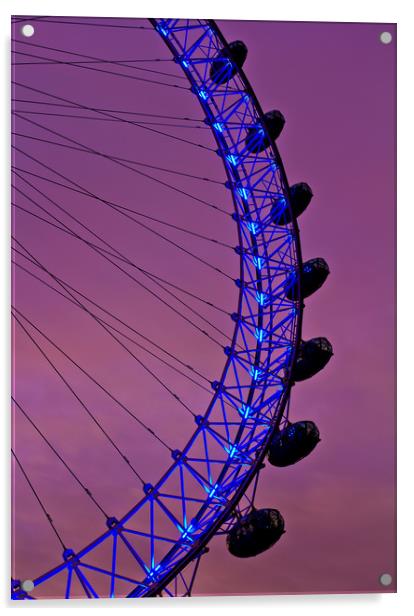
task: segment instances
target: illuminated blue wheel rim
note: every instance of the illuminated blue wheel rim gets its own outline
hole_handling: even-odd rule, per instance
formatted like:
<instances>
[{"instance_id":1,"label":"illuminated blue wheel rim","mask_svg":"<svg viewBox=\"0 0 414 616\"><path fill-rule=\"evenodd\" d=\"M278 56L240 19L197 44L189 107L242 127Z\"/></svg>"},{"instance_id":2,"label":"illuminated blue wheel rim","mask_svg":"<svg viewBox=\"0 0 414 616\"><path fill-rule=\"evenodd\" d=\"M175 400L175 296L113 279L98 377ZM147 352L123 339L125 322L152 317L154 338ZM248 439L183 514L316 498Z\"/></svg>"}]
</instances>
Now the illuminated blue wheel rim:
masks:
<instances>
[{"instance_id":1,"label":"illuminated blue wheel rim","mask_svg":"<svg viewBox=\"0 0 414 616\"><path fill-rule=\"evenodd\" d=\"M245 144L248 129L261 123L263 112L243 72L239 69L233 78L222 84L214 83L210 77L211 62L227 44L213 20L150 20L187 76L217 141L217 154L223 159L235 208L233 216L238 229L240 264L238 311L232 315L235 325L231 346L225 348L226 361L221 378L212 383L212 400L204 415L196 416L196 429L183 451L174 451L172 464L156 485L145 485L143 498L121 519L108 519L107 530L94 541L76 553L66 549L59 565L33 580L34 590L26 593L19 582L13 582L12 595L14 599L36 599L36 588L57 576L64 576L64 597L71 598L72 581L75 577L80 581L86 596L93 598L100 596L88 576L91 571L107 578L108 588L107 596L117 596L117 582L121 580L130 587L127 597L154 596L164 591L169 595L168 585L188 564L200 558L209 540L231 517L232 512L260 467L273 432L287 420L287 407L291 386L291 372L300 338L302 306L299 296L294 303L285 297L286 277L302 265L297 223L281 226L273 225L271 211L274 200L284 200L290 208L288 184L279 154L274 144L258 154L247 151ZM136 560L138 575L133 578L124 575L117 567L117 550L121 542ZM94 551L106 541L110 546L108 562L98 567L88 562ZM128 540L133 535L147 543L146 556L140 554ZM170 529L168 538L162 528L167 521ZM148 521L144 529L138 522L144 518Z\"/></svg>"}]
</instances>

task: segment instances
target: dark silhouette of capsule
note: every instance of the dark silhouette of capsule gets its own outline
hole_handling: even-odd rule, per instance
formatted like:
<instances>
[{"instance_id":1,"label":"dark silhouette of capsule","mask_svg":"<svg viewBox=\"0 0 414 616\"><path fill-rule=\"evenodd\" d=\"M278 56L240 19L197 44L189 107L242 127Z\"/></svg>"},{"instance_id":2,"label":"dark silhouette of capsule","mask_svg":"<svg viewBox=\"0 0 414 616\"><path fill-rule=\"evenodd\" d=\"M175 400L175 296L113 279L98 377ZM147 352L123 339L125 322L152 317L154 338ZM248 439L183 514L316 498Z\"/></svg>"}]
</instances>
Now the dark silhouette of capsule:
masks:
<instances>
[{"instance_id":1,"label":"dark silhouette of capsule","mask_svg":"<svg viewBox=\"0 0 414 616\"><path fill-rule=\"evenodd\" d=\"M262 124L258 124L249 128L247 134L245 145L248 151L252 153L260 153L270 146L271 142L278 138L285 124L285 119L282 113L277 110L273 110L264 114L263 122L264 126ZM267 130L267 134L264 128L265 127Z\"/></svg>"},{"instance_id":2,"label":"dark silhouette of capsule","mask_svg":"<svg viewBox=\"0 0 414 616\"><path fill-rule=\"evenodd\" d=\"M314 422L305 420L290 424L290 425L275 434L271 441L267 456L270 464L274 466L281 467L292 465L309 455L314 449L320 440L319 430Z\"/></svg>"},{"instance_id":3,"label":"dark silhouette of capsule","mask_svg":"<svg viewBox=\"0 0 414 616\"><path fill-rule=\"evenodd\" d=\"M327 262L322 258L314 258L305 262L302 267L302 273L300 277L300 283L301 297L303 299L311 295L319 289L324 283L330 272ZM288 276L285 287L286 291L286 296L288 299L293 301L298 298L299 289L298 288L298 277L297 270Z\"/></svg>"},{"instance_id":4,"label":"dark silhouette of capsule","mask_svg":"<svg viewBox=\"0 0 414 616\"><path fill-rule=\"evenodd\" d=\"M302 381L313 376L323 369L329 361L333 354L332 346L327 338L321 337L313 338L307 341L302 341L299 347L297 356L293 371L293 381Z\"/></svg>"},{"instance_id":5,"label":"dark silhouette of capsule","mask_svg":"<svg viewBox=\"0 0 414 616\"><path fill-rule=\"evenodd\" d=\"M235 41L230 43L227 47L221 50L217 56L213 60L210 69L210 77L213 82L220 85L228 82L237 72L243 65L246 59L248 51L246 45L241 41Z\"/></svg>"},{"instance_id":6,"label":"dark silhouette of capsule","mask_svg":"<svg viewBox=\"0 0 414 616\"><path fill-rule=\"evenodd\" d=\"M290 200L293 216L295 218L299 217L305 210L308 206L313 196L312 190L307 183L302 182L292 185L289 189ZM273 201L271 212L271 218L273 223L277 225L282 226L292 222L292 215L286 199L283 195Z\"/></svg>"},{"instance_id":7,"label":"dark silhouette of capsule","mask_svg":"<svg viewBox=\"0 0 414 616\"><path fill-rule=\"evenodd\" d=\"M230 553L237 557L244 558L256 556L273 546L280 538L284 532L284 519L278 510L266 508L258 510L254 509L249 513L241 518L231 529L227 535L227 546Z\"/></svg>"}]
</instances>

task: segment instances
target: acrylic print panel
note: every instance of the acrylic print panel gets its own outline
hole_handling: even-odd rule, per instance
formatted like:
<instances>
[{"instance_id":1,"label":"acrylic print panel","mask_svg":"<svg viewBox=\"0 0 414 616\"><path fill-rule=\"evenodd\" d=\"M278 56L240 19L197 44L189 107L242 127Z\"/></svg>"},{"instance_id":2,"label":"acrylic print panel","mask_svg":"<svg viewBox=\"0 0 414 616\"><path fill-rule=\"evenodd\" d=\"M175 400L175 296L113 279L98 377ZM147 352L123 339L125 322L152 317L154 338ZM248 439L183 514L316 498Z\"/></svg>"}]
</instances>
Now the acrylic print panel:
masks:
<instances>
[{"instance_id":1,"label":"acrylic print panel","mask_svg":"<svg viewBox=\"0 0 414 616\"><path fill-rule=\"evenodd\" d=\"M391 24L294 23L156 19L17 16L12 19L13 383L13 485L12 597L18 599L124 597L283 593L395 592L395 378L394 374L395 90L396 27Z\"/></svg>"}]
</instances>

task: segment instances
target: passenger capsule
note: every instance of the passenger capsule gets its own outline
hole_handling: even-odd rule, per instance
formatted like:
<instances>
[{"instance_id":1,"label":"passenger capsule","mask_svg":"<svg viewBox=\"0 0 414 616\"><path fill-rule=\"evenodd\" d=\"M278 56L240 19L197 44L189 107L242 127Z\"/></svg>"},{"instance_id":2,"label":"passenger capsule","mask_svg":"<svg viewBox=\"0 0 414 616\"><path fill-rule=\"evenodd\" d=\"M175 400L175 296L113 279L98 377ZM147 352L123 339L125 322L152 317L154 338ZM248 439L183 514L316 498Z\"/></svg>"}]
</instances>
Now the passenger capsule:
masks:
<instances>
[{"instance_id":1,"label":"passenger capsule","mask_svg":"<svg viewBox=\"0 0 414 616\"><path fill-rule=\"evenodd\" d=\"M323 369L329 361L333 354L332 346L327 338L321 337L313 338L307 341L302 341L299 347L298 354L293 371L293 377L294 381L302 381L313 376Z\"/></svg>"},{"instance_id":2,"label":"passenger capsule","mask_svg":"<svg viewBox=\"0 0 414 616\"><path fill-rule=\"evenodd\" d=\"M284 519L278 510L266 508L258 510L254 509L249 513L241 518L231 529L227 535L227 548L232 555L242 558L253 557L265 551L275 544L280 538L284 532Z\"/></svg>"},{"instance_id":3,"label":"passenger capsule","mask_svg":"<svg viewBox=\"0 0 414 616\"><path fill-rule=\"evenodd\" d=\"M320 441L319 431L315 423L311 421L304 420L292 424L275 434L271 442L268 452L268 459L270 464L277 467L285 467L294 464L309 455Z\"/></svg>"},{"instance_id":4,"label":"passenger capsule","mask_svg":"<svg viewBox=\"0 0 414 616\"><path fill-rule=\"evenodd\" d=\"M213 60L210 69L210 77L213 82L220 85L228 82L237 72L243 65L246 59L248 51L246 45L241 41L234 41L229 44L227 48L222 49L217 56Z\"/></svg>"},{"instance_id":5,"label":"passenger capsule","mask_svg":"<svg viewBox=\"0 0 414 616\"><path fill-rule=\"evenodd\" d=\"M292 211L295 218L299 217L305 210L308 206L313 196L310 186L306 183L302 182L293 185L289 188L290 200ZM292 222L292 215L286 199L283 195L273 201L271 212L271 218L273 223L277 225L282 226Z\"/></svg>"},{"instance_id":6,"label":"passenger capsule","mask_svg":"<svg viewBox=\"0 0 414 616\"><path fill-rule=\"evenodd\" d=\"M305 262L302 267L302 273L300 277L300 289L302 299L308 297L318 290L323 284L330 273L328 263L322 258L314 258ZM298 286L298 277L297 272L294 272L288 276L285 287L287 299L294 301L298 296L299 291Z\"/></svg>"},{"instance_id":7,"label":"passenger capsule","mask_svg":"<svg viewBox=\"0 0 414 616\"><path fill-rule=\"evenodd\" d=\"M282 113L277 110L272 110L264 115L263 123L268 132L265 131L263 125L259 124L249 128L245 142L247 150L252 153L260 153L270 146L271 142L277 139L282 131L285 123L285 119Z\"/></svg>"}]
</instances>

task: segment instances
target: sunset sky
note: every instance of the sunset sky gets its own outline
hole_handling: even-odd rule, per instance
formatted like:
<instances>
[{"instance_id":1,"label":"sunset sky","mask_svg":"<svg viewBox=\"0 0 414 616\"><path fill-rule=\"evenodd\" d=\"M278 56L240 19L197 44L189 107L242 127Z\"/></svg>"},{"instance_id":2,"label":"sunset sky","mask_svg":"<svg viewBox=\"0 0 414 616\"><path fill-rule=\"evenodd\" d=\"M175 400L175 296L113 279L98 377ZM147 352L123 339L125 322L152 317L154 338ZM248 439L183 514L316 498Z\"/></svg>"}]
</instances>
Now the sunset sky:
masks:
<instances>
[{"instance_id":1,"label":"sunset sky","mask_svg":"<svg viewBox=\"0 0 414 616\"><path fill-rule=\"evenodd\" d=\"M217 23L227 40L243 39L249 51L244 70L264 110L281 109L287 121L278 143L290 183L307 181L315 194L311 205L299 220L304 260L319 256L326 258L332 272L323 288L305 303L303 337L327 336L334 347L334 356L324 372L292 389L291 420L310 419L318 424L322 441L311 456L293 467L278 469L267 466L261 476L256 506L278 508L285 518L287 531L277 546L252 560L238 560L228 554L223 536L214 538L200 568L194 594L380 592L379 575L390 572L394 581L386 590L396 590L395 451L395 96L396 27L389 24L290 23L225 21ZM89 106L200 119L200 130L170 129L175 134L214 147L197 102L185 91L67 65L18 64L14 67L15 95L14 144L30 156L16 150L12 162L20 169L12 201L42 216L34 201L51 210L46 194L141 266L188 288L233 312L238 298L235 285L156 238L81 195L40 179L34 173L62 183L51 168L108 200L194 230L234 247L237 241L235 225L205 207L108 160L36 140L63 141L56 133L115 156L218 180L221 184L164 174L159 177L231 212L232 204L219 158L208 149L200 149L122 124L69 118L55 105L52 117L40 90ZM220 375L224 361L223 353L156 302L84 246L19 209L13 221L15 237L47 268L101 303L213 379ZM17 268L14 277L14 304L83 365L179 450L188 439L195 425L170 400L169 395L71 305ZM140 487L18 326L15 331L14 395L112 514L120 517L141 495ZM28 42L50 48L29 47L16 24L13 62L33 62L48 58L74 61L60 50L104 59L170 58L162 40L150 30L33 21L36 31ZM105 529L101 517L16 410L14 448L71 547L77 550ZM13 575L30 580L59 562L61 551L24 480L16 470ZM171 461L164 451L126 418L115 413L114 406L48 346L44 347L138 467L153 484ZM239 264L233 251L169 229L168 236L236 278ZM209 396L158 365L159 377L201 414L208 404ZM186 85L177 66L165 61L143 66L177 74L176 83ZM205 312L229 336L233 323L225 315ZM108 24L150 26L145 20L104 20ZM378 37L386 29L394 40L385 46ZM161 82L166 77L147 73L148 79ZM74 222L60 212L59 218L71 226ZM15 260L28 267L21 255Z\"/></svg>"}]
</instances>

